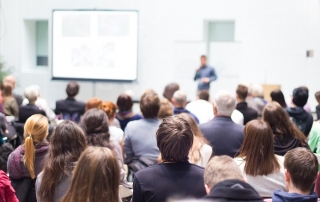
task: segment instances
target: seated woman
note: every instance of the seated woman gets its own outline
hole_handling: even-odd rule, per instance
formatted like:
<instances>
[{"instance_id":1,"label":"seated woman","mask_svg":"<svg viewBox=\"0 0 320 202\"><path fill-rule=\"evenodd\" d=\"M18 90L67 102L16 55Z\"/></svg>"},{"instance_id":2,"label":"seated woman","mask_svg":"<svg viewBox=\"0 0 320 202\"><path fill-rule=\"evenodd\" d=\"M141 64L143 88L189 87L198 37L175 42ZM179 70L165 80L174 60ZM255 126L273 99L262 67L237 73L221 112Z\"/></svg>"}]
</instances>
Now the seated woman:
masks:
<instances>
[{"instance_id":1,"label":"seated woman","mask_svg":"<svg viewBox=\"0 0 320 202\"><path fill-rule=\"evenodd\" d=\"M62 202L94 202L99 201L118 202L120 201L119 194L119 181L120 183L119 168L117 158L109 148L103 147L88 147L81 155L77 164L75 168L71 184L64 197Z\"/></svg>"},{"instance_id":2,"label":"seated woman","mask_svg":"<svg viewBox=\"0 0 320 202\"><path fill-rule=\"evenodd\" d=\"M57 202L61 201L69 187L71 183L72 173L75 166L81 154L86 148L86 139L83 131L78 125L71 121L64 121L58 125L50 139L50 143L49 154L45 161L43 170L38 176L36 182L36 186L37 202Z\"/></svg>"},{"instance_id":3,"label":"seated woman","mask_svg":"<svg viewBox=\"0 0 320 202\"><path fill-rule=\"evenodd\" d=\"M13 97L12 92L13 88L11 84L7 83L3 83L5 84L2 84L1 89L3 101L3 106L5 115L8 116L13 116L16 118L18 118L19 112L19 108L16 99Z\"/></svg>"},{"instance_id":4,"label":"seated woman","mask_svg":"<svg viewBox=\"0 0 320 202\"><path fill-rule=\"evenodd\" d=\"M287 108L287 104L286 104L284 96L281 90L273 90L270 95L272 100L272 101L277 102L280 104L282 108Z\"/></svg>"},{"instance_id":5,"label":"seated woman","mask_svg":"<svg viewBox=\"0 0 320 202\"><path fill-rule=\"evenodd\" d=\"M278 155L285 156L286 152L297 147L304 147L309 148L306 138L304 135L291 121L288 114L284 110L277 102L269 102L265 107L262 113L262 119L269 124L273 132L274 138L274 153Z\"/></svg>"},{"instance_id":6,"label":"seated woman","mask_svg":"<svg viewBox=\"0 0 320 202\"><path fill-rule=\"evenodd\" d=\"M88 111L89 109L100 108L101 104L102 104L102 100L98 98L94 97L95 98L91 98L86 104L85 107L85 111Z\"/></svg>"},{"instance_id":7,"label":"seated woman","mask_svg":"<svg viewBox=\"0 0 320 202\"><path fill-rule=\"evenodd\" d=\"M247 123L244 130L244 141L242 147L240 148L240 152L239 156L235 158L235 160L243 174L248 183L258 192L261 197L271 197L275 190L286 190L285 178L283 163L285 158L274 154L273 143L273 133L269 125L265 122L258 120L254 120Z\"/></svg>"}]
</instances>

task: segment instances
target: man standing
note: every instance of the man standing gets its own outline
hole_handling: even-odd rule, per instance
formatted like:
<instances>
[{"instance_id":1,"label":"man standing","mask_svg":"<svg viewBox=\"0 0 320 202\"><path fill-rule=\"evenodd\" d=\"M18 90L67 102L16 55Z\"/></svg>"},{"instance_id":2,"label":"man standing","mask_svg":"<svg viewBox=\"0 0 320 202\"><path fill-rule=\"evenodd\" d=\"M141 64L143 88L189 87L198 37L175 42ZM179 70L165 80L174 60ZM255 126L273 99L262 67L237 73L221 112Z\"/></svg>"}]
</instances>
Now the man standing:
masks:
<instances>
[{"instance_id":1,"label":"man standing","mask_svg":"<svg viewBox=\"0 0 320 202\"><path fill-rule=\"evenodd\" d=\"M217 78L214 68L207 65L207 59L205 55L202 55L200 59L201 59L201 67L196 70L196 73L194 78L195 82L197 80L199 81L198 88L199 92L201 90L209 90L210 88L210 82L215 81Z\"/></svg>"}]
</instances>

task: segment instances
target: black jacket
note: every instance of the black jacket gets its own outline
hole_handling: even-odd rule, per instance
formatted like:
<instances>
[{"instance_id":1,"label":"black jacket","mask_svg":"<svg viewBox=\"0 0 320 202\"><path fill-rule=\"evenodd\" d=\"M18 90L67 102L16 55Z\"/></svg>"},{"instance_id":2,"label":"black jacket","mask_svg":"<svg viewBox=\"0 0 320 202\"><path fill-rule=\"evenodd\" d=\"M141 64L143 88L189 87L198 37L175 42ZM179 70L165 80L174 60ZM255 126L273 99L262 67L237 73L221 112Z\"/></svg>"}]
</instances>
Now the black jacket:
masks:
<instances>
[{"instance_id":1,"label":"black jacket","mask_svg":"<svg viewBox=\"0 0 320 202\"><path fill-rule=\"evenodd\" d=\"M225 202L235 201L236 202L243 202L247 201L254 202L263 202L263 200L257 192L252 186L245 182L240 180L227 180L220 182L213 187L208 195L203 198L206 199L210 199L210 201Z\"/></svg>"},{"instance_id":2,"label":"black jacket","mask_svg":"<svg viewBox=\"0 0 320 202\"><path fill-rule=\"evenodd\" d=\"M40 114L44 116L46 116L45 112L37 107L37 106L32 104L28 104L24 106L22 106L20 107L19 112L19 118L18 122L23 123L25 123L28 118L35 114Z\"/></svg>"},{"instance_id":3,"label":"black jacket","mask_svg":"<svg viewBox=\"0 0 320 202\"><path fill-rule=\"evenodd\" d=\"M77 101L73 98L66 98L68 99L56 101L56 108L55 110L56 114L60 114L64 117L61 117L65 120L71 120L79 123L81 115L83 115L85 111L85 103L83 102Z\"/></svg>"},{"instance_id":4,"label":"black jacket","mask_svg":"<svg viewBox=\"0 0 320 202\"><path fill-rule=\"evenodd\" d=\"M287 108L286 110L294 124L303 132L305 136L308 136L311 130L312 125L313 123L313 119L312 115L305 111L303 108L299 107L294 107L296 108Z\"/></svg>"},{"instance_id":5,"label":"black jacket","mask_svg":"<svg viewBox=\"0 0 320 202\"><path fill-rule=\"evenodd\" d=\"M283 136L277 135L275 135L274 138L274 153L278 155L283 156L290 150L291 150L297 147L304 147L310 150L310 149L307 143L303 146L299 140L297 139L296 139L290 135Z\"/></svg>"},{"instance_id":6,"label":"black jacket","mask_svg":"<svg viewBox=\"0 0 320 202\"><path fill-rule=\"evenodd\" d=\"M316 106L317 121L318 120L320 119L320 104Z\"/></svg>"},{"instance_id":7,"label":"black jacket","mask_svg":"<svg viewBox=\"0 0 320 202\"><path fill-rule=\"evenodd\" d=\"M244 117L244 125L245 125L250 121L258 118L258 114L257 111L247 106L249 105L245 102L242 102L237 104L236 109L242 113Z\"/></svg>"}]
</instances>

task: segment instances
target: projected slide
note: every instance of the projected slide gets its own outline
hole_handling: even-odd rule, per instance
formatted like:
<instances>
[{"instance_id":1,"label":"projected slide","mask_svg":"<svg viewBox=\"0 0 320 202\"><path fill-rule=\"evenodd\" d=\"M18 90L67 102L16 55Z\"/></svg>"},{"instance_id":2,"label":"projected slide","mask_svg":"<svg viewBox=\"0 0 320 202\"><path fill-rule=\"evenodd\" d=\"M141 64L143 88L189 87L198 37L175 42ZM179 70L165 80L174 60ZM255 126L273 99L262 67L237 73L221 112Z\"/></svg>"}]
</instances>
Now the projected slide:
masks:
<instances>
[{"instance_id":1,"label":"projected slide","mask_svg":"<svg viewBox=\"0 0 320 202\"><path fill-rule=\"evenodd\" d=\"M138 15L137 11L91 11L83 10L79 11L57 10L53 10L52 45L52 77L55 79L78 79L101 80L124 80L131 81L137 79L137 63Z\"/></svg>"}]
</instances>

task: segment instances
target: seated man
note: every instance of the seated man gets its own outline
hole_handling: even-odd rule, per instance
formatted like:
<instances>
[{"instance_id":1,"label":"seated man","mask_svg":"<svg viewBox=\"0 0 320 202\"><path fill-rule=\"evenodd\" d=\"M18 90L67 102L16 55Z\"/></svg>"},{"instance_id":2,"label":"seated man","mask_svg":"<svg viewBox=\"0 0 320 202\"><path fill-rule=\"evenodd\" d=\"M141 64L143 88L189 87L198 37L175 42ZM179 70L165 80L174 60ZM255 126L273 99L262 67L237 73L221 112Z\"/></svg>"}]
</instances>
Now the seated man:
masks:
<instances>
[{"instance_id":1,"label":"seated man","mask_svg":"<svg viewBox=\"0 0 320 202\"><path fill-rule=\"evenodd\" d=\"M213 119L214 115L213 114L213 107L212 103L209 102L209 95L208 91L200 91L198 94L198 99L194 101L193 101L186 105L186 109L190 111L192 113L196 115L199 120L200 124L205 123Z\"/></svg>"},{"instance_id":2,"label":"seated man","mask_svg":"<svg viewBox=\"0 0 320 202\"><path fill-rule=\"evenodd\" d=\"M273 193L272 200L274 202L293 202L297 201L302 202L316 202L318 197L315 192L311 191L314 184L316 180L318 171L318 161L316 156L310 151L305 148L298 147L287 152L285 156L284 165L285 169L285 177L286 185L288 192L277 190Z\"/></svg>"},{"instance_id":3,"label":"seated man","mask_svg":"<svg viewBox=\"0 0 320 202\"><path fill-rule=\"evenodd\" d=\"M313 119L312 115L305 111L303 107L304 107L307 102L308 98L308 91L306 91L304 87L300 87L293 90L292 100L291 107L286 109L287 113L289 114L290 118L293 122L300 130L307 137L309 134L313 123Z\"/></svg>"},{"instance_id":4,"label":"seated man","mask_svg":"<svg viewBox=\"0 0 320 202\"><path fill-rule=\"evenodd\" d=\"M67 85L66 92L68 96L66 100L60 100L56 102L56 114L61 114L63 119L66 120L71 120L78 123L80 120L81 115L83 115L85 110L85 104L84 102L76 101L75 98L79 91L79 85L75 82L71 82Z\"/></svg>"},{"instance_id":5,"label":"seated man","mask_svg":"<svg viewBox=\"0 0 320 202\"><path fill-rule=\"evenodd\" d=\"M179 84L175 83L171 83L167 85L166 85L163 93L163 97L167 99L171 102L172 100L173 94L180 89Z\"/></svg>"},{"instance_id":6,"label":"seated man","mask_svg":"<svg viewBox=\"0 0 320 202\"><path fill-rule=\"evenodd\" d=\"M258 117L261 117L263 109L267 102L263 99L262 99L264 95L264 89L262 85L258 83L254 83L250 85L248 89L248 95L246 99L248 106L249 107L253 109L258 112Z\"/></svg>"},{"instance_id":7,"label":"seated man","mask_svg":"<svg viewBox=\"0 0 320 202\"><path fill-rule=\"evenodd\" d=\"M178 116L171 116L164 119L159 128L156 136L157 140L157 144L161 153L162 163L146 168L136 173L133 184L133 195L132 202L152 202L150 201L165 202L170 197L182 197L180 198L191 197L200 198L206 195L204 186L203 175L204 170L202 167L189 163L188 159L188 155L193 143L193 134L191 130L191 127L186 120Z\"/></svg>"},{"instance_id":8,"label":"seated man","mask_svg":"<svg viewBox=\"0 0 320 202\"><path fill-rule=\"evenodd\" d=\"M257 111L249 107L248 106L247 102L245 101L248 94L248 87L244 85L238 85L236 92L237 103L236 108L239 111L243 114L244 118L244 125L245 125L250 121L258 118L258 114Z\"/></svg>"},{"instance_id":9,"label":"seated man","mask_svg":"<svg viewBox=\"0 0 320 202\"><path fill-rule=\"evenodd\" d=\"M241 171L238 166L233 159L227 156L215 156L210 160L205 169L204 175L204 179L206 191L208 195L203 198L206 199L212 199L212 201L239 201L261 202L263 201L256 190L252 186L245 182Z\"/></svg>"},{"instance_id":10,"label":"seated man","mask_svg":"<svg viewBox=\"0 0 320 202\"><path fill-rule=\"evenodd\" d=\"M192 113L186 109L185 108L185 107L187 103L187 97L185 93L183 91L179 90L174 93L171 101L174 106L174 114L176 115L182 113L186 113L193 117L197 124L199 124L199 119Z\"/></svg>"},{"instance_id":11,"label":"seated man","mask_svg":"<svg viewBox=\"0 0 320 202\"><path fill-rule=\"evenodd\" d=\"M236 101L235 96L228 92L224 91L219 91L216 95L214 101L214 114L215 118L208 122L200 125L199 127L201 131L204 136L213 147L214 155L227 155L234 158L236 154L240 148L243 142L244 136L244 131L243 133L244 126L237 124L232 121L231 116L234 110L236 105Z\"/></svg>"}]
</instances>

